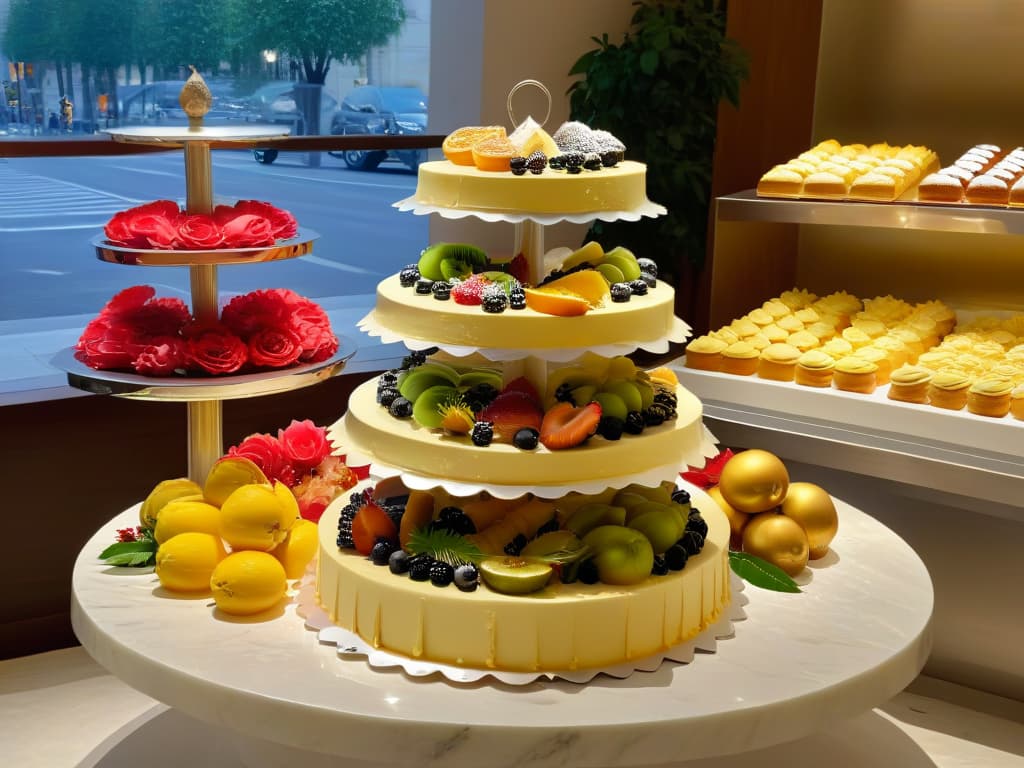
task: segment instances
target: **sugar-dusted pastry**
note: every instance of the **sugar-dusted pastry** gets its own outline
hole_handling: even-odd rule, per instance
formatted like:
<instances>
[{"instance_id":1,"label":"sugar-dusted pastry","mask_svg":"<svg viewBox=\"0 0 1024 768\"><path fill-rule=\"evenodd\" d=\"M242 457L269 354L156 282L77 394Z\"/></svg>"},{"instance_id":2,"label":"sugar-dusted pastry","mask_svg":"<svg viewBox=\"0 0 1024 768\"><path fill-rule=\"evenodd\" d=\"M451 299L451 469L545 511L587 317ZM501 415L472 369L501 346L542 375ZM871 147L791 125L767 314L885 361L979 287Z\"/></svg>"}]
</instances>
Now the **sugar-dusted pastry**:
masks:
<instances>
[{"instance_id":1,"label":"sugar-dusted pastry","mask_svg":"<svg viewBox=\"0 0 1024 768\"><path fill-rule=\"evenodd\" d=\"M685 348L686 367L700 370L715 371L721 370L722 364L722 351L728 346L724 341L705 335L691 340Z\"/></svg>"},{"instance_id":2,"label":"sugar-dusted pastry","mask_svg":"<svg viewBox=\"0 0 1024 768\"><path fill-rule=\"evenodd\" d=\"M1008 204L1011 206L1024 206L1024 177L1019 179L1011 186L1008 198Z\"/></svg>"},{"instance_id":3,"label":"sugar-dusted pastry","mask_svg":"<svg viewBox=\"0 0 1024 768\"><path fill-rule=\"evenodd\" d=\"M966 406L968 390L971 385L971 380L965 373L950 369L944 369L933 374L928 390L929 403L933 406L950 410L961 410Z\"/></svg>"},{"instance_id":4,"label":"sugar-dusted pastry","mask_svg":"<svg viewBox=\"0 0 1024 768\"><path fill-rule=\"evenodd\" d=\"M953 178L960 182L961 188L966 188L967 184L974 178L976 174L958 166L946 166L935 173ZM962 199L962 191L960 197Z\"/></svg>"},{"instance_id":5,"label":"sugar-dusted pastry","mask_svg":"<svg viewBox=\"0 0 1024 768\"><path fill-rule=\"evenodd\" d=\"M931 371L920 366L910 365L902 365L891 372L888 394L889 399L911 403L926 404L928 400L928 388L933 375Z\"/></svg>"},{"instance_id":6,"label":"sugar-dusted pastry","mask_svg":"<svg viewBox=\"0 0 1024 768\"><path fill-rule=\"evenodd\" d=\"M799 358L796 366L794 379L797 384L807 386L825 388L831 386L835 366L835 362L831 357L820 350L814 349L804 352Z\"/></svg>"},{"instance_id":7,"label":"sugar-dusted pastry","mask_svg":"<svg viewBox=\"0 0 1024 768\"><path fill-rule=\"evenodd\" d=\"M875 391L877 385L876 376L878 367L875 363L860 357L850 355L837 361L835 365L833 381L836 388L840 390L864 394L869 394Z\"/></svg>"},{"instance_id":8,"label":"sugar-dusted pastry","mask_svg":"<svg viewBox=\"0 0 1024 768\"><path fill-rule=\"evenodd\" d=\"M877 386L887 385L893 366L886 352L872 345L869 345L856 350L852 355L873 363L876 367L875 378Z\"/></svg>"},{"instance_id":9,"label":"sugar-dusted pastry","mask_svg":"<svg viewBox=\"0 0 1024 768\"><path fill-rule=\"evenodd\" d=\"M977 380L969 387L967 397L967 408L969 412L983 416L1001 418L1009 414L1011 402L1011 394L1014 388L1013 384L1009 379L996 377L984 377Z\"/></svg>"},{"instance_id":10,"label":"sugar-dusted pastry","mask_svg":"<svg viewBox=\"0 0 1024 768\"><path fill-rule=\"evenodd\" d=\"M1024 385L1019 385L1013 389L1011 393L1010 412L1013 417L1020 420L1024 420Z\"/></svg>"},{"instance_id":11,"label":"sugar-dusted pastry","mask_svg":"<svg viewBox=\"0 0 1024 768\"><path fill-rule=\"evenodd\" d=\"M721 372L738 375L752 375L757 371L760 354L759 350L746 341L738 341L725 348L721 353L722 363Z\"/></svg>"},{"instance_id":12,"label":"sugar-dusted pastry","mask_svg":"<svg viewBox=\"0 0 1024 768\"><path fill-rule=\"evenodd\" d=\"M975 158L969 158L961 158L954 162L954 166L961 168L969 172L977 175L982 174L986 167L984 163Z\"/></svg>"},{"instance_id":13,"label":"sugar-dusted pastry","mask_svg":"<svg viewBox=\"0 0 1024 768\"><path fill-rule=\"evenodd\" d=\"M1009 197L1009 187L1004 180L986 174L978 176L969 183L964 194L967 201L972 204L989 205L1007 205Z\"/></svg>"},{"instance_id":14,"label":"sugar-dusted pastry","mask_svg":"<svg viewBox=\"0 0 1024 768\"><path fill-rule=\"evenodd\" d=\"M778 381L793 381L797 362L801 354L799 349L789 344L783 343L773 343L761 351L757 373L760 378Z\"/></svg>"},{"instance_id":15,"label":"sugar-dusted pastry","mask_svg":"<svg viewBox=\"0 0 1024 768\"><path fill-rule=\"evenodd\" d=\"M964 192L964 186L959 179L942 171L930 174L923 179L918 186L917 192L918 200L924 202L934 202L957 203L962 201Z\"/></svg>"}]
</instances>

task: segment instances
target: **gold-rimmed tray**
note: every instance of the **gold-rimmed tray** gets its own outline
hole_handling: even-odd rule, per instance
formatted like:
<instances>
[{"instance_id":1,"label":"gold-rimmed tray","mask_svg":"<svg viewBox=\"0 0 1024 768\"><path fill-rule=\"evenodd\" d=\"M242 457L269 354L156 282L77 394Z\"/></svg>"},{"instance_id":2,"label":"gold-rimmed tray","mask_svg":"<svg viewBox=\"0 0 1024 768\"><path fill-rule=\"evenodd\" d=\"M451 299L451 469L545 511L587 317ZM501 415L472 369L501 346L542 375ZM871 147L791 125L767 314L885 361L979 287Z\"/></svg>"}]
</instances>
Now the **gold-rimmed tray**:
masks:
<instances>
[{"instance_id":1,"label":"gold-rimmed tray","mask_svg":"<svg viewBox=\"0 0 1024 768\"><path fill-rule=\"evenodd\" d=\"M224 265L265 262L295 258L311 253L314 241L319 238L319 234L311 230L300 228L294 238L279 241L272 245L247 248L200 250L168 250L132 248L109 243L101 233L90 240L96 251L97 258L104 262L140 266L177 266Z\"/></svg>"}]
</instances>

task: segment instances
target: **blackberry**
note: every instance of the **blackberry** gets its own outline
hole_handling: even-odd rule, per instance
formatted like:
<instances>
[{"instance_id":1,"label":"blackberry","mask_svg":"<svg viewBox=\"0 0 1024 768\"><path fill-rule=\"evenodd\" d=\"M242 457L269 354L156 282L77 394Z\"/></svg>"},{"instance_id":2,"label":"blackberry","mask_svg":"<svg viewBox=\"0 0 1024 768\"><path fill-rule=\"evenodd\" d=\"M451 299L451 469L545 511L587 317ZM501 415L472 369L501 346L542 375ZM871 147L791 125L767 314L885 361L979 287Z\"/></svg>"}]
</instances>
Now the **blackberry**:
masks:
<instances>
[{"instance_id":1,"label":"blackberry","mask_svg":"<svg viewBox=\"0 0 1024 768\"><path fill-rule=\"evenodd\" d=\"M527 171L526 167L514 167L510 169L514 175L519 176L525 175Z\"/></svg>"},{"instance_id":2,"label":"blackberry","mask_svg":"<svg viewBox=\"0 0 1024 768\"><path fill-rule=\"evenodd\" d=\"M519 533L509 542L503 548L504 553L514 557L519 555L524 547L527 545L528 541L525 535L521 533Z\"/></svg>"},{"instance_id":3,"label":"blackberry","mask_svg":"<svg viewBox=\"0 0 1024 768\"><path fill-rule=\"evenodd\" d=\"M657 264L654 260L645 257L637 258L637 263L643 273L647 273L656 278L658 274L658 269Z\"/></svg>"},{"instance_id":4,"label":"blackberry","mask_svg":"<svg viewBox=\"0 0 1024 768\"><path fill-rule=\"evenodd\" d=\"M560 525L557 516L554 516L537 529L536 535L540 536L546 533L552 532L560 530Z\"/></svg>"},{"instance_id":5,"label":"blackberry","mask_svg":"<svg viewBox=\"0 0 1024 768\"><path fill-rule=\"evenodd\" d=\"M667 575L670 571L663 555L655 555L651 571L652 575L660 576Z\"/></svg>"},{"instance_id":6,"label":"blackberry","mask_svg":"<svg viewBox=\"0 0 1024 768\"><path fill-rule=\"evenodd\" d=\"M677 397L675 393L667 390L660 390L655 393L653 401L654 403L661 404L673 409L677 408Z\"/></svg>"},{"instance_id":7,"label":"blackberry","mask_svg":"<svg viewBox=\"0 0 1024 768\"><path fill-rule=\"evenodd\" d=\"M394 543L384 538L380 538L374 544L370 554L370 559L375 565L382 566L388 564L391 554L395 551L396 547Z\"/></svg>"},{"instance_id":8,"label":"blackberry","mask_svg":"<svg viewBox=\"0 0 1024 768\"><path fill-rule=\"evenodd\" d=\"M566 169L567 173L572 174L579 174L582 170L582 166L567 166Z\"/></svg>"},{"instance_id":9,"label":"blackberry","mask_svg":"<svg viewBox=\"0 0 1024 768\"><path fill-rule=\"evenodd\" d=\"M548 165L551 169L556 170L560 170L564 168L564 155L556 155L551 157L548 161Z\"/></svg>"},{"instance_id":10,"label":"blackberry","mask_svg":"<svg viewBox=\"0 0 1024 768\"><path fill-rule=\"evenodd\" d=\"M706 539L708 528L707 522L705 521L697 510L692 510L688 517L685 531L694 531Z\"/></svg>"},{"instance_id":11,"label":"blackberry","mask_svg":"<svg viewBox=\"0 0 1024 768\"><path fill-rule=\"evenodd\" d=\"M534 174L541 174L548 164L547 156L541 150L535 150L527 159L527 168Z\"/></svg>"},{"instance_id":12,"label":"blackberry","mask_svg":"<svg viewBox=\"0 0 1024 768\"><path fill-rule=\"evenodd\" d=\"M511 288L508 296L509 308L513 310L521 310L526 308L526 296L523 287L520 285Z\"/></svg>"},{"instance_id":13,"label":"blackberry","mask_svg":"<svg viewBox=\"0 0 1024 768\"><path fill-rule=\"evenodd\" d=\"M641 272L641 276L638 279L642 281L647 285L648 289L656 288L657 283L657 277L646 272Z\"/></svg>"},{"instance_id":14,"label":"blackberry","mask_svg":"<svg viewBox=\"0 0 1024 768\"><path fill-rule=\"evenodd\" d=\"M471 439L474 445L481 447L486 447L493 441L493 424L490 422L479 421L474 424L471 434Z\"/></svg>"},{"instance_id":15,"label":"blackberry","mask_svg":"<svg viewBox=\"0 0 1024 768\"><path fill-rule=\"evenodd\" d=\"M668 548L663 555L664 560L668 568L673 571L678 571L684 568L688 560L689 556L687 552L681 545L677 543Z\"/></svg>"},{"instance_id":16,"label":"blackberry","mask_svg":"<svg viewBox=\"0 0 1024 768\"><path fill-rule=\"evenodd\" d=\"M481 410L492 402L499 394L497 389L491 385L483 382L473 386L463 394L463 398L472 411L477 412Z\"/></svg>"},{"instance_id":17,"label":"blackberry","mask_svg":"<svg viewBox=\"0 0 1024 768\"><path fill-rule=\"evenodd\" d=\"M580 563L577 573L577 577L579 581L585 584L597 584L600 580L600 576L596 564L593 559L587 559Z\"/></svg>"},{"instance_id":18,"label":"blackberry","mask_svg":"<svg viewBox=\"0 0 1024 768\"><path fill-rule=\"evenodd\" d=\"M400 285L407 288L414 286L421 277L417 264L408 265L401 270L399 274Z\"/></svg>"},{"instance_id":19,"label":"blackberry","mask_svg":"<svg viewBox=\"0 0 1024 768\"><path fill-rule=\"evenodd\" d=\"M460 591L470 592L475 591L479 583L479 575L478 570L474 564L464 564L454 568L453 579L456 586Z\"/></svg>"},{"instance_id":20,"label":"blackberry","mask_svg":"<svg viewBox=\"0 0 1024 768\"><path fill-rule=\"evenodd\" d=\"M518 448L524 450L532 450L538 447L539 440L539 433L535 428L525 427L516 432L513 439L513 444Z\"/></svg>"},{"instance_id":21,"label":"blackberry","mask_svg":"<svg viewBox=\"0 0 1024 768\"><path fill-rule=\"evenodd\" d=\"M565 276L567 273L561 270L554 270L546 276L540 283L541 286Z\"/></svg>"},{"instance_id":22,"label":"blackberry","mask_svg":"<svg viewBox=\"0 0 1024 768\"><path fill-rule=\"evenodd\" d=\"M446 587L451 584L454 578L454 568L446 562L439 560L435 560L431 565L429 569L429 580L434 586L441 587Z\"/></svg>"},{"instance_id":23,"label":"blackberry","mask_svg":"<svg viewBox=\"0 0 1024 768\"><path fill-rule=\"evenodd\" d=\"M395 387L391 387L389 386L378 392L377 400L384 408L389 408L392 404L400 395L399 390Z\"/></svg>"},{"instance_id":24,"label":"blackberry","mask_svg":"<svg viewBox=\"0 0 1024 768\"><path fill-rule=\"evenodd\" d=\"M643 296L648 293L648 284L642 279L636 279L628 283L634 295Z\"/></svg>"},{"instance_id":25,"label":"blackberry","mask_svg":"<svg viewBox=\"0 0 1024 768\"><path fill-rule=\"evenodd\" d=\"M509 304L508 297L502 292L484 294L482 301L482 307L484 312L495 314L501 313L505 311Z\"/></svg>"},{"instance_id":26,"label":"blackberry","mask_svg":"<svg viewBox=\"0 0 1024 768\"><path fill-rule=\"evenodd\" d=\"M610 286L610 293L612 301L616 303L624 303L629 301L633 292L629 283L620 282L614 283Z\"/></svg>"},{"instance_id":27,"label":"blackberry","mask_svg":"<svg viewBox=\"0 0 1024 768\"><path fill-rule=\"evenodd\" d=\"M585 157L583 153L579 152L569 152L562 155L561 156L562 165L568 170L570 170L574 167L578 169L583 167Z\"/></svg>"},{"instance_id":28,"label":"blackberry","mask_svg":"<svg viewBox=\"0 0 1024 768\"><path fill-rule=\"evenodd\" d=\"M432 557L426 554L422 554L411 557L408 562L410 578L415 581L426 581L430 579L431 567L434 561Z\"/></svg>"},{"instance_id":29,"label":"blackberry","mask_svg":"<svg viewBox=\"0 0 1024 768\"><path fill-rule=\"evenodd\" d=\"M381 374L378 380L378 387L397 386L398 380L398 375L396 370L389 370Z\"/></svg>"},{"instance_id":30,"label":"blackberry","mask_svg":"<svg viewBox=\"0 0 1024 768\"><path fill-rule=\"evenodd\" d=\"M528 162L528 158L521 156L517 156L510 159L510 166L512 170L519 169L526 169Z\"/></svg>"},{"instance_id":31,"label":"blackberry","mask_svg":"<svg viewBox=\"0 0 1024 768\"><path fill-rule=\"evenodd\" d=\"M435 281L432 287L433 296L436 300L443 301L448 300L451 295L451 285L445 281Z\"/></svg>"},{"instance_id":32,"label":"blackberry","mask_svg":"<svg viewBox=\"0 0 1024 768\"><path fill-rule=\"evenodd\" d=\"M660 410L653 406L642 412L645 426L658 426L665 422L665 414Z\"/></svg>"},{"instance_id":33,"label":"blackberry","mask_svg":"<svg viewBox=\"0 0 1024 768\"><path fill-rule=\"evenodd\" d=\"M432 292L434 281L427 279L421 278L415 282L415 291L417 295L430 295Z\"/></svg>"},{"instance_id":34,"label":"blackberry","mask_svg":"<svg viewBox=\"0 0 1024 768\"><path fill-rule=\"evenodd\" d=\"M636 435L643 433L645 425L644 418L641 412L637 411L629 411L625 421L624 430L627 434Z\"/></svg>"},{"instance_id":35,"label":"blackberry","mask_svg":"<svg viewBox=\"0 0 1024 768\"><path fill-rule=\"evenodd\" d=\"M698 555L703 548L704 544L704 536L695 530L691 530L687 528L682 537L677 543L678 546L682 546L688 555Z\"/></svg>"},{"instance_id":36,"label":"blackberry","mask_svg":"<svg viewBox=\"0 0 1024 768\"><path fill-rule=\"evenodd\" d=\"M388 562L389 569L394 574L401 575L409 572L410 564L410 557L404 550L398 549L391 553Z\"/></svg>"},{"instance_id":37,"label":"blackberry","mask_svg":"<svg viewBox=\"0 0 1024 768\"><path fill-rule=\"evenodd\" d=\"M584 158L583 166L585 169L593 171L600 170L603 166L601 158L596 152L587 152Z\"/></svg>"},{"instance_id":38,"label":"blackberry","mask_svg":"<svg viewBox=\"0 0 1024 768\"><path fill-rule=\"evenodd\" d=\"M442 509L439 515L439 520L444 527L452 533L464 536L475 534L477 531L475 524L471 518L463 512L463 510L457 507L450 506Z\"/></svg>"},{"instance_id":39,"label":"blackberry","mask_svg":"<svg viewBox=\"0 0 1024 768\"><path fill-rule=\"evenodd\" d=\"M399 505L391 504L381 504L382 509L383 509L397 529L400 527L401 520L404 514L405 506L404 504Z\"/></svg>"},{"instance_id":40,"label":"blackberry","mask_svg":"<svg viewBox=\"0 0 1024 768\"><path fill-rule=\"evenodd\" d=\"M389 413L396 418L402 419L411 418L413 411L413 405L411 401L404 397L400 396L393 400L388 409Z\"/></svg>"},{"instance_id":41,"label":"blackberry","mask_svg":"<svg viewBox=\"0 0 1024 768\"><path fill-rule=\"evenodd\" d=\"M601 162L604 167L614 167L622 158L622 153L614 150L608 150L600 153L599 155Z\"/></svg>"},{"instance_id":42,"label":"blackberry","mask_svg":"<svg viewBox=\"0 0 1024 768\"><path fill-rule=\"evenodd\" d=\"M615 441L620 439L625 428L625 422L621 419L609 415L605 415L600 418L597 429L597 434L607 440Z\"/></svg>"},{"instance_id":43,"label":"blackberry","mask_svg":"<svg viewBox=\"0 0 1024 768\"><path fill-rule=\"evenodd\" d=\"M361 507L361 499L360 502L350 502L347 506L343 507L339 516L338 527L337 546L340 548L354 548L354 541L352 537L352 522Z\"/></svg>"},{"instance_id":44,"label":"blackberry","mask_svg":"<svg viewBox=\"0 0 1024 768\"><path fill-rule=\"evenodd\" d=\"M403 357L400 368L403 370L407 370L416 367L425 363L428 353L425 349L420 351L412 351L410 354ZM435 347L433 351L437 351Z\"/></svg>"},{"instance_id":45,"label":"blackberry","mask_svg":"<svg viewBox=\"0 0 1024 768\"><path fill-rule=\"evenodd\" d=\"M676 489L672 494L672 501L679 504L687 505L690 503L691 499L689 492L684 489Z\"/></svg>"},{"instance_id":46,"label":"blackberry","mask_svg":"<svg viewBox=\"0 0 1024 768\"><path fill-rule=\"evenodd\" d=\"M572 387L567 383L563 383L556 388L555 395L556 402L567 402L575 406L576 404L572 394Z\"/></svg>"}]
</instances>

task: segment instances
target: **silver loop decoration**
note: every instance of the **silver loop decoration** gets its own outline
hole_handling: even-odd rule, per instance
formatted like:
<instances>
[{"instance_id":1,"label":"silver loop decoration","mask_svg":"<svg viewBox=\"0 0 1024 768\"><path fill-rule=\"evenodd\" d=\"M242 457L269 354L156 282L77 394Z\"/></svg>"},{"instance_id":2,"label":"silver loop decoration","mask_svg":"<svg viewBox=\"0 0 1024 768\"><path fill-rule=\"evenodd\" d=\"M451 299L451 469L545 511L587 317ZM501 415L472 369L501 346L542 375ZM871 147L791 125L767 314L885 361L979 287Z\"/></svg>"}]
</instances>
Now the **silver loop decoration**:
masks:
<instances>
[{"instance_id":1,"label":"silver loop decoration","mask_svg":"<svg viewBox=\"0 0 1024 768\"><path fill-rule=\"evenodd\" d=\"M512 106L512 100L515 93L520 89L527 86L534 86L541 90L547 98L547 111L544 118L540 123L541 127L545 125L550 117L552 102L551 94L547 87L542 83L534 79L526 79L517 83L510 91L507 98L507 109L510 123L514 129L519 123L515 118Z\"/></svg>"}]
</instances>

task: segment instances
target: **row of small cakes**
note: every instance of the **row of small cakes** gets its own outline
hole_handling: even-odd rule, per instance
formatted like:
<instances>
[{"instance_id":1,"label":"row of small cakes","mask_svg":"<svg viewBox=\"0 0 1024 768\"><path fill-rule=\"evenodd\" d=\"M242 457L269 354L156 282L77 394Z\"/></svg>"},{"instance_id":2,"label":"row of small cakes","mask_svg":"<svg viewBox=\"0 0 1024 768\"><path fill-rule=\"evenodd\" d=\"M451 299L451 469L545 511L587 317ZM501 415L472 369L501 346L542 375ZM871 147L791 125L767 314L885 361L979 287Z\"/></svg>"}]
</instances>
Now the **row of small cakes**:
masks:
<instances>
[{"instance_id":1,"label":"row of small cakes","mask_svg":"<svg viewBox=\"0 0 1024 768\"><path fill-rule=\"evenodd\" d=\"M926 147L913 145L893 146L886 143L844 145L833 139L827 139L785 163L773 167L762 176L757 186L757 193L762 196L824 198L882 201L895 200L938 166L937 154Z\"/></svg>"},{"instance_id":2,"label":"row of small cakes","mask_svg":"<svg viewBox=\"0 0 1024 768\"><path fill-rule=\"evenodd\" d=\"M966 203L984 205L1011 205L1024 206L1024 146L1006 151L995 145L979 144L968 149L952 164L926 176L921 182L918 189L918 200L922 202L939 203Z\"/></svg>"}]
</instances>

